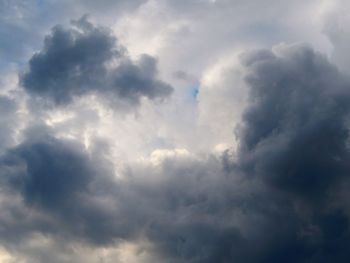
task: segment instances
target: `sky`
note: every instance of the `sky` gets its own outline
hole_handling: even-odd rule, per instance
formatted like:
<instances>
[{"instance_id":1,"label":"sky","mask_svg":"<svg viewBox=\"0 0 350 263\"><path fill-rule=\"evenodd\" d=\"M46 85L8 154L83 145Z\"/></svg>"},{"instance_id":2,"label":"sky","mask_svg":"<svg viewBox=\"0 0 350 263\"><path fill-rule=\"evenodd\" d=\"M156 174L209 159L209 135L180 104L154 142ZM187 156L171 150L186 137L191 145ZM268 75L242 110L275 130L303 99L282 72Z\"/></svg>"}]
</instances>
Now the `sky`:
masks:
<instances>
[{"instance_id":1,"label":"sky","mask_svg":"<svg viewBox=\"0 0 350 263\"><path fill-rule=\"evenodd\" d=\"M7 263L245 263L344 263L350 260L350 55L350 3L344 0L113 0L0 0L0 263Z\"/></svg>"}]
</instances>

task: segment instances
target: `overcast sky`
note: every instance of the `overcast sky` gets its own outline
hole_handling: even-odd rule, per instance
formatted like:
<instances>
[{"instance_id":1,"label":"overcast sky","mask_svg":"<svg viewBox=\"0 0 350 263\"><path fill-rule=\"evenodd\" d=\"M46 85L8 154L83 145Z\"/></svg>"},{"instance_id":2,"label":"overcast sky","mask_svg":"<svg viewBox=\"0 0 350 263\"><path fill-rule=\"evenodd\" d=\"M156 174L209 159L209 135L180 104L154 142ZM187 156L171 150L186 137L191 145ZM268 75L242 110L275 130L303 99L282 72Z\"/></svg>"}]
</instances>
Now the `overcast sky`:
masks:
<instances>
[{"instance_id":1,"label":"overcast sky","mask_svg":"<svg viewBox=\"0 0 350 263\"><path fill-rule=\"evenodd\" d=\"M350 25L350 4L344 0L103 0L0 0L0 263L7 263L269 263L346 263L350 261Z\"/></svg>"}]
</instances>

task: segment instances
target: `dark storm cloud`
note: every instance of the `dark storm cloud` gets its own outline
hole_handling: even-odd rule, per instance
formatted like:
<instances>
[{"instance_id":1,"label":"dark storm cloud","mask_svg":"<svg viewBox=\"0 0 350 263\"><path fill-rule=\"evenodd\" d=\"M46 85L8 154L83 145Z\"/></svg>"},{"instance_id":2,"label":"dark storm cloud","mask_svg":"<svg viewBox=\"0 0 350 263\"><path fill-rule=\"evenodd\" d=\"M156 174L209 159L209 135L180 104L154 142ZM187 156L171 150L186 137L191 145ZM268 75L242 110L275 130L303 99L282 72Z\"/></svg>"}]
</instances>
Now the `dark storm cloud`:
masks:
<instances>
[{"instance_id":1,"label":"dark storm cloud","mask_svg":"<svg viewBox=\"0 0 350 263\"><path fill-rule=\"evenodd\" d=\"M271 184L304 198L318 200L327 195L328 189L349 173L350 154L347 146L348 136L348 119L349 115L350 87L348 80L320 54L305 46L296 46L288 48L280 57L268 51L257 52L246 56L244 60L250 71L246 79L251 88L251 95L252 105L244 115L244 126L240 142L242 147L241 156L241 164L252 173L264 178Z\"/></svg>"},{"instance_id":2,"label":"dark storm cloud","mask_svg":"<svg viewBox=\"0 0 350 263\"><path fill-rule=\"evenodd\" d=\"M38 212L43 216L32 220L28 214L22 218L12 221L10 225L4 217L0 219L3 223L7 223L7 228L3 229L3 237L12 235L11 239L16 240L27 237L24 235L39 231L43 233L69 237L69 240L83 239L94 244L102 244L112 242L114 238L122 237L126 231L130 231L127 224L119 227L119 223L126 221L116 216L114 205L116 200L111 199L108 206L102 201L111 195L115 198L114 192L117 187L112 178L111 165L92 153L88 153L81 145L74 141L54 138L45 132L41 132L38 137L32 134L38 130L37 127L24 142L4 155L1 160L3 190L14 196L18 193L23 199L23 208L19 210L19 205L12 205L10 201L8 206L13 208L9 211L13 213L22 214L24 209ZM8 233L7 230L21 228L21 232Z\"/></svg>"},{"instance_id":3,"label":"dark storm cloud","mask_svg":"<svg viewBox=\"0 0 350 263\"><path fill-rule=\"evenodd\" d=\"M251 88L251 104L243 116L243 127L239 130L240 149L237 166L251 180L260 180L273 191L277 191L278 196L284 196L292 206L294 218L283 232L292 234L296 237L292 240L289 235L285 238L277 238L274 245L267 248L284 258L279 242L292 241L286 248L297 258L293 259L289 258L290 262L346 262L350 256L345 247L349 245L350 238L348 224L349 211L340 205L343 201L337 193L340 186L348 181L350 154L348 146L349 137L350 89L349 79L338 71L336 67L329 63L325 57L304 45L296 45L282 49L277 53L266 50L250 53L243 56L243 62L249 71L246 80ZM270 222L274 221L275 217L271 215Z\"/></svg>"},{"instance_id":4,"label":"dark storm cloud","mask_svg":"<svg viewBox=\"0 0 350 263\"><path fill-rule=\"evenodd\" d=\"M162 173L169 178L156 189L152 193L154 200L148 202L154 205L153 213L162 215L153 220L146 232L149 239L157 245L158 251L170 262L313 262L347 262L350 254L346 247L350 246L349 216L348 201L338 194L340 185L348 182L350 154L348 147L348 119L350 112L350 83L348 78L340 73L335 66L329 63L327 58L304 45L295 45L275 51L264 50L245 54L241 59L247 70L246 80L251 89L251 103L243 117L243 127L239 129L240 149L236 160L228 166L227 159L185 162L172 161L164 164ZM144 196L144 190L138 188L136 196ZM163 198L166 202L160 204L155 201Z\"/></svg>"},{"instance_id":5,"label":"dark storm cloud","mask_svg":"<svg viewBox=\"0 0 350 263\"><path fill-rule=\"evenodd\" d=\"M70 141L30 132L25 141L7 153L1 160L2 190L23 197L21 205L14 206L12 199L7 201L8 207L6 216L0 215L2 243L24 239L23 233L40 232L55 238L63 238L66 243L77 241L97 246L113 244L122 240L133 241L143 237L154 245L152 252L167 262L208 262L263 263L276 262L299 263L348 262L350 255L349 211L348 199L337 193L341 184L349 185L349 173L348 126L350 83L324 56L303 45L296 45L274 52L267 50L248 53L243 56L243 62L248 72L246 80L251 88L251 103L243 117L243 126L239 129L240 149L235 162L227 155L222 158L211 156L199 159L187 154L167 157L157 165L135 163L126 169L123 179L113 178L113 170L108 162L94 152L89 152L79 145ZM153 71L155 66L146 59L147 71ZM23 215L16 219L15 214Z\"/></svg>"},{"instance_id":6,"label":"dark storm cloud","mask_svg":"<svg viewBox=\"0 0 350 263\"><path fill-rule=\"evenodd\" d=\"M45 38L43 49L33 55L29 62L29 69L22 77L22 82L25 89L29 94L51 100L57 104L66 104L72 101L75 97L95 93L109 97L122 99L136 105L141 97L148 97L149 99L164 98L172 92L171 86L157 79L157 61L152 57L144 54L136 63L127 56L125 49L118 44L116 39L108 29L94 26L84 17L79 20L72 22L72 27L67 29L60 26L53 27L51 34Z\"/></svg>"},{"instance_id":7,"label":"dark storm cloud","mask_svg":"<svg viewBox=\"0 0 350 263\"><path fill-rule=\"evenodd\" d=\"M170 262L229 262L233 260L237 262L267 262L283 260L287 262L295 262L303 256L306 249L303 244L307 241L298 238L299 222L290 200L271 192L252 181L247 181L241 177L226 173L220 160L215 157L209 157L204 160L197 160L187 156L176 158L171 157L163 161L160 167L134 165L129 171L125 180L116 181L111 179L109 169L101 169L106 166L95 156L88 153L73 142L41 135L36 139L29 139L8 153L2 160L2 173L8 180L8 187L22 196L24 208L9 201L6 215L0 216L0 220L5 227L1 229L2 241L9 245L13 241L13 246L28 235L37 232L69 242L79 241L96 246L106 245L123 240L133 241L139 237L145 238L155 244L154 253ZM343 224L338 231L343 233L344 219L342 214L337 214L335 219ZM324 217L324 224L331 229L333 219ZM30 216L38 214L37 218Z\"/></svg>"},{"instance_id":8,"label":"dark storm cloud","mask_svg":"<svg viewBox=\"0 0 350 263\"><path fill-rule=\"evenodd\" d=\"M88 159L83 153L83 151L70 143L58 140L48 136L43 138L39 141L33 142L27 142L21 145L11 152L10 156L12 160L18 160L18 166L22 161L26 168L26 172L19 177L14 179L13 183L19 188L26 202L31 205L39 205L46 208L56 208L67 205L75 198L74 195L79 195L79 192L86 191L89 182L93 176L94 170Z\"/></svg>"}]
</instances>

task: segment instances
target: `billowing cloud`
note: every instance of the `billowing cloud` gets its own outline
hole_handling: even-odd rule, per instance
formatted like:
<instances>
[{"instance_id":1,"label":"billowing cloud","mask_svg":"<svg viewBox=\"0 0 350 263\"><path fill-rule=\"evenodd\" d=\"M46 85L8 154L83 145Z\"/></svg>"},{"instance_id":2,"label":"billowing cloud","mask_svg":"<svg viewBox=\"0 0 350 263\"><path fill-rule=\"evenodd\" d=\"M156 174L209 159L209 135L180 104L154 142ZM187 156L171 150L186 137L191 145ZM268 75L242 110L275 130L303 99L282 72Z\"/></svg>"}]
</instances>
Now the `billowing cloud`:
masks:
<instances>
[{"instance_id":1,"label":"billowing cloud","mask_svg":"<svg viewBox=\"0 0 350 263\"><path fill-rule=\"evenodd\" d=\"M345 262L349 256L348 252L342 248L349 243L348 210L338 192L342 185L347 183L349 170L348 123L349 113L348 102L350 98L350 84L348 78L338 71L336 67L328 62L326 57L305 45L281 46L273 51L263 50L245 54L242 59L248 70L246 80L250 87L250 105L243 116L243 123L239 133L240 149L236 166L251 180L259 180L288 200L292 207L288 208L296 217L288 223L283 232L296 235L285 248L285 253L277 244L269 248L282 257L290 253L297 258L289 258L290 262L326 262L330 260ZM282 243L289 238L282 238ZM274 216L268 220L274 220Z\"/></svg>"},{"instance_id":2,"label":"billowing cloud","mask_svg":"<svg viewBox=\"0 0 350 263\"><path fill-rule=\"evenodd\" d=\"M350 85L346 30L348 5L343 1L266 1L174 1L162 0L44 1L0 1L0 34L4 35L0 50L4 58L0 64L0 261L34 263L102 262L135 263L143 262L200 263L224 262L247 263L267 262L308 263L348 262L350 257L350 214L349 173L350 154L349 141Z\"/></svg>"},{"instance_id":3,"label":"billowing cloud","mask_svg":"<svg viewBox=\"0 0 350 263\"><path fill-rule=\"evenodd\" d=\"M147 249L156 258L173 262L322 262L347 262L350 237L348 225L349 210L340 186L348 183L348 170L347 125L349 93L349 81L322 55L302 44L246 53L241 58L246 71L246 81L250 89L250 103L243 116L243 122L238 134L240 147L236 157L232 158L228 152L222 156L193 154L185 150L157 150L146 160L130 163L118 177L113 176L113 167L106 156L101 156L75 142L29 131L24 142L8 152L2 159L2 177L6 178L3 191L23 198L6 200L10 213L0 218L4 229L2 243L10 241L6 237L12 236L12 240L22 240L34 233L47 235L54 240L63 240L97 247L121 246L125 242L148 242L153 245ZM23 218L15 218L14 213L23 214ZM16 247L15 242L10 247Z\"/></svg>"},{"instance_id":4,"label":"billowing cloud","mask_svg":"<svg viewBox=\"0 0 350 263\"><path fill-rule=\"evenodd\" d=\"M98 158L93 159L80 145L73 141L56 139L44 133L39 133L39 136L33 136L15 148L9 151L2 159L2 181L7 187L3 188L13 194L19 193L22 197L23 205L30 209L44 212L48 217L44 217L43 229L38 224L38 220L28 221L27 234L37 231L41 231L49 233L60 233L64 235L72 231L73 235L85 236L86 231L91 231L90 240L99 240L100 231L93 230L93 221L98 218L102 219L107 210L90 200L97 200L99 188L103 187L107 190L111 174L108 164L101 162L97 165ZM12 223L15 228L24 221L31 217L27 214L24 219L14 220ZM81 220L81 228L73 226ZM100 181L107 184L101 186ZM60 231L55 230L59 225ZM14 239L19 238L13 234ZM105 240L106 236L100 239ZM86 219L88 223L83 223Z\"/></svg>"},{"instance_id":5,"label":"billowing cloud","mask_svg":"<svg viewBox=\"0 0 350 263\"><path fill-rule=\"evenodd\" d=\"M157 71L155 58L144 54L137 62L133 62L126 54L124 48L117 45L117 40L107 29L95 26L87 21L86 16L72 23L72 28L66 29L60 26L53 27L52 34L46 37L43 49L34 55L29 62L29 68L22 78L24 88L32 95L51 100L56 104L66 104L72 101L75 97L87 94L102 94L108 97L116 97L134 104L138 104L141 97L146 97L150 99L163 98L171 94L172 87L156 78Z\"/></svg>"},{"instance_id":6,"label":"billowing cloud","mask_svg":"<svg viewBox=\"0 0 350 263\"><path fill-rule=\"evenodd\" d=\"M327 189L348 173L348 164L350 156L347 145L348 137L348 128L350 88L347 78L338 72L337 68L330 64L325 57L306 46L297 45L276 51L277 55L270 51L260 51L244 56L244 62L249 70L247 81L251 87L251 106L244 115L244 127L242 133L241 144L242 148L241 161L247 169L284 189L289 190L307 198L320 198L328 193Z\"/></svg>"}]
</instances>

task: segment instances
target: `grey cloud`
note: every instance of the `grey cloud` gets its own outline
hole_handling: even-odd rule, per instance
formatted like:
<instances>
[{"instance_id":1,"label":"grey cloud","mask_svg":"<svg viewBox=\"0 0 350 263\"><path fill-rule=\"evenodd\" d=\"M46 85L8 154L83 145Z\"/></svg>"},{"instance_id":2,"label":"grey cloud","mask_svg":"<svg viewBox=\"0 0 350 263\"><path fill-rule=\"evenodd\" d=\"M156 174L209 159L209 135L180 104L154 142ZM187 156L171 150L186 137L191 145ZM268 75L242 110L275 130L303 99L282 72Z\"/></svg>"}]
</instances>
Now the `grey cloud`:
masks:
<instances>
[{"instance_id":1,"label":"grey cloud","mask_svg":"<svg viewBox=\"0 0 350 263\"><path fill-rule=\"evenodd\" d=\"M171 94L172 90L171 86L157 79L156 61L152 56L144 55L135 63L127 56L125 48L117 44L117 40L107 28L93 26L84 15L80 20L71 22L73 27L66 29L61 26L54 27L51 34L45 38L44 46L42 50L33 55L29 62L29 69L22 77L22 82L25 89L31 95L51 100L56 104L66 104L72 101L75 97L93 93L107 97L113 97L128 101L132 104L138 104L141 97L146 97L150 99L163 98Z\"/></svg>"},{"instance_id":2,"label":"grey cloud","mask_svg":"<svg viewBox=\"0 0 350 263\"><path fill-rule=\"evenodd\" d=\"M19 161L18 166L21 166L21 162L24 162L26 172L18 178L14 178L13 182L21 191L25 201L31 205L38 205L48 209L52 208L54 209L59 207L68 205L75 198L74 195L79 195L79 192L87 191L88 184L91 179L94 170L82 150L76 149L75 145L68 142L60 141L50 137L43 137L40 141L27 143L23 144L11 152L8 158Z\"/></svg>"},{"instance_id":3,"label":"grey cloud","mask_svg":"<svg viewBox=\"0 0 350 263\"><path fill-rule=\"evenodd\" d=\"M261 186L254 181L248 181L243 177L225 172L222 162L217 157L209 157L203 160L197 160L187 156L178 158L170 157L163 161L160 167L133 165L130 169L125 180L117 181L111 180L110 171L101 169L101 162L71 142L42 136L39 141L29 139L11 151L2 162L3 171L11 171L9 187L24 198L24 207L12 205L12 210L6 209L13 219L10 224L3 215L0 220L5 227L2 234L2 242L6 242L10 248L15 249L18 241L25 239L27 234L38 232L66 243L78 241L96 246L107 246L123 240L132 241L140 237L147 239L155 245L153 252L168 262L226 262L234 260L238 262L266 262L282 260L294 262L304 257L306 240L298 238L299 225L298 216L294 210L291 201ZM325 218L324 224L332 229L332 219ZM38 213L42 216L32 218L28 215ZM343 221L341 213L335 220ZM23 215L17 219L13 213ZM279 223L279 229L274 227Z\"/></svg>"},{"instance_id":4,"label":"grey cloud","mask_svg":"<svg viewBox=\"0 0 350 263\"><path fill-rule=\"evenodd\" d=\"M221 157L209 156L198 158L190 155L168 156L157 165L134 163L125 170L124 179L118 180L113 177L113 170L103 158L70 141L41 135L34 139L34 132L28 133L26 140L3 156L1 163L2 178L7 178L6 184L11 193L20 195L24 200L16 209L7 210L11 215L15 212L25 214L26 220L12 216L11 224L2 214L0 220L5 226L1 242L9 242L11 234L21 240L24 233L39 232L67 243L77 241L95 246L106 246L126 240L132 242L142 238L152 243L152 252L167 262L234 262L255 263L279 262L300 263L347 262L350 256L347 248L350 244L349 219L348 200L338 194L339 184L348 183L348 122L349 80L344 76L320 54L303 45L297 45L274 51L265 50L245 54L242 59L248 73L246 80L251 88L251 103L243 117L243 126L239 132L240 146L236 162L227 154ZM23 209L40 214L39 218L28 218ZM17 249L14 240L10 247Z\"/></svg>"},{"instance_id":5,"label":"grey cloud","mask_svg":"<svg viewBox=\"0 0 350 263\"><path fill-rule=\"evenodd\" d=\"M6 226L2 231L3 242L13 248L18 241L30 237L30 233L37 232L70 242L78 241L98 246L109 245L122 240L132 241L141 236L156 244L156 253L177 263L178 259L207 262L215 254L221 254L214 242L225 239L230 247L231 241L225 233L229 231L236 241L240 236L238 230L232 226L222 226L220 232L216 231L217 214L226 214L226 197L214 191L230 191L221 180L232 181L220 175L213 177L220 169L220 163L215 157L205 162L184 158L165 161L160 170L148 166L132 167L126 180L116 181L111 177L111 170L105 168L106 164L95 156L88 153L78 145L69 141L41 135L33 139L30 132L27 140L9 152L1 159L2 175L2 189L6 185L12 195L20 194L24 201L21 205L9 201L7 211L13 219L11 223L7 221L8 215L0 218L2 225ZM14 213L22 214L21 218L15 219ZM39 214L39 217L30 217L29 214ZM201 244L209 251L202 251ZM194 188L200 181L198 191ZM31 211L27 216L24 211ZM188 218L183 221L181 217ZM208 215L212 212L213 216Z\"/></svg>"},{"instance_id":6,"label":"grey cloud","mask_svg":"<svg viewBox=\"0 0 350 263\"><path fill-rule=\"evenodd\" d=\"M16 117L17 108L17 104L15 100L7 96L0 96L0 113L1 111L0 120L0 152L6 151L6 148L10 147L14 142L14 135L16 127L18 123L17 116Z\"/></svg>"},{"instance_id":7,"label":"grey cloud","mask_svg":"<svg viewBox=\"0 0 350 263\"><path fill-rule=\"evenodd\" d=\"M181 80L185 82L192 83L197 83L198 81L198 79L193 75L181 70L180 70L173 72L173 77L179 80Z\"/></svg>"},{"instance_id":8,"label":"grey cloud","mask_svg":"<svg viewBox=\"0 0 350 263\"><path fill-rule=\"evenodd\" d=\"M163 172L169 178L160 188L161 197L170 199L157 209L158 213L170 205L168 213L162 212L160 220L155 219L147 232L150 239L157 245L159 252L170 262L328 262L347 262L350 255L346 247L350 245L349 218L348 201L338 194L340 186L348 183L349 164L348 132L350 83L348 77L339 72L335 66L329 63L326 57L305 45L281 47L276 51L265 50L247 53L241 57L247 71L246 81L251 88L250 96L251 102L243 117L243 123L238 134L240 145L237 160L227 165L227 157L220 161L192 162L190 168L184 163L164 163ZM136 191L143 196L142 188ZM157 192L152 187L155 197Z\"/></svg>"},{"instance_id":9,"label":"grey cloud","mask_svg":"<svg viewBox=\"0 0 350 263\"><path fill-rule=\"evenodd\" d=\"M344 76L320 54L305 46L297 46L287 48L280 56L266 51L247 55L244 59L249 71L247 81L252 88L251 93L252 106L244 113L244 126L241 137L241 164L249 170L276 185L306 198L314 198L319 199L327 193L327 189L348 173L350 156L347 145L348 135L348 126L350 90L348 79Z\"/></svg>"},{"instance_id":10,"label":"grey cloud","mask_svg":"<svg viewBox=\"0 0 350 263\"><path fill-rule=\"evenodd\" d=\"M341 205L345 200L337 194L340 186L348 181L350 151L348 147L349 133L349 117L350 83L348 77L341 74L336 67L328 62L327 58L304 45L296 45L283 48L276 52L265 50L245 54L242 59L249 72L246 79L251 88L251 103L243 117L243 127L239 130L240 150L236 168L245 173L250 180L261 180L266 185L286 197L293 207L295 217L284 231L297 234L293 242L287 246L294 256L299 256L289 262L327 262L331 261L344 262L349 258L349 253L344 247L349 245L350 238L348 224L349 209ZM276 253L281 253L279 245L269 247ZM298 226L293 231L292 224ZM275 220L273 215L269 220ZM283 237L283 241L289 240Z\"/></svg>"},{"instance_id":11,"label":"grey cloud","mask_svg":"<svg viewBox=\"0 0 350 263\"><path fill-rule=\"evenodd\" d=\"M24 203L8 202L8 208L11 218L14 214L22 214L23 218L14 219L8 223L6 216L0 219L6 228L2 229L2 237L12 236L5 241L16 241L28 238L30 234L38 232L63 238L67 238L72 241L81 240L98 245L110 243L116 238L122 238L126 232L131 236L131 219L129 227L124 218L115 213L116 200L111 199L108 206L102 201L111 196L118 187L113 181L110 164L87 152L81 145L69 140L57 139L47 134L42 133L38 138L29 138L24 142L10 151L1 159L2 173L2 189L10 196L21 195ZM33 218L28 214L24 214L26 210L40 215ZM16 232L15 229L22 229Z\"/></svg>"},{"instance_id":12,"label":"grey cloud","mask_svg":"<svg viewBox=\"0 0 350 263\"><path fill-rule=\"evenodd\" d=\"M156 60L152 57L147 55L143 55L140 59L137 65L128 60L121 64L116 71L112 73L113 85L117 91L116 91L121 98L125 98L129 100L137 102L142 95L151 99L155 99L158 97L163 98L169 95L172 91L171 86L160 81L156 80L157 69L156 68ZM110 91L114 92L114 89Z\"/></svg>"}]
</instances>

